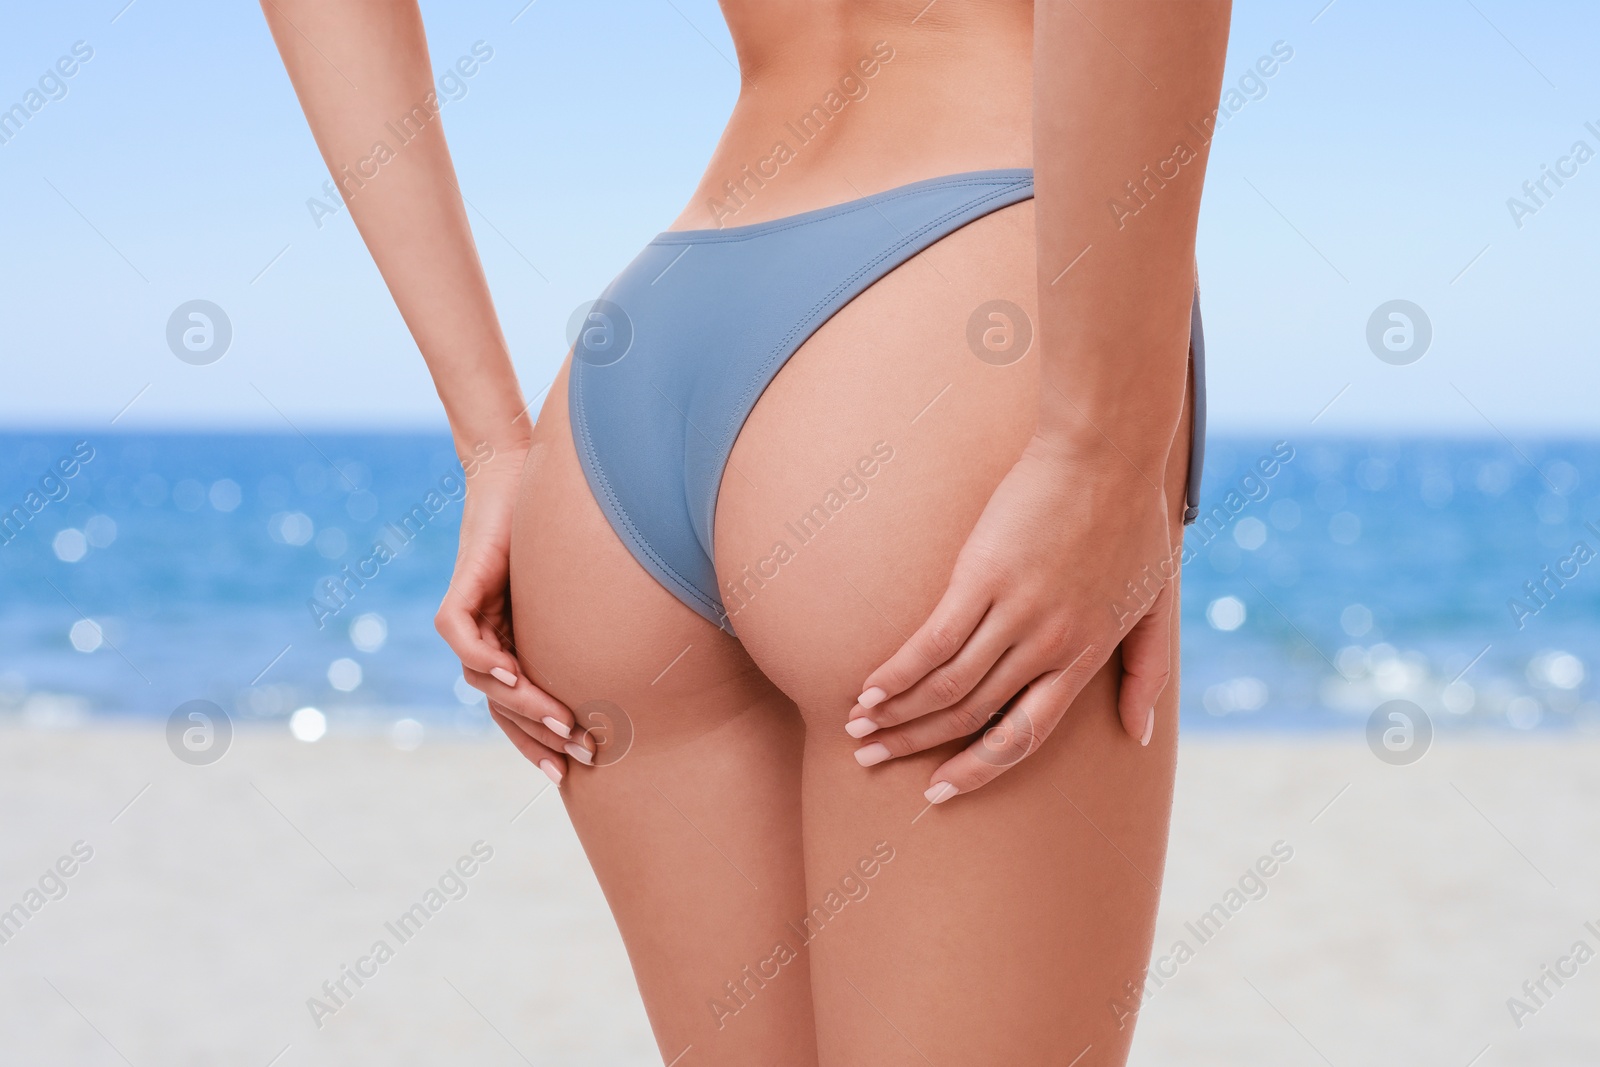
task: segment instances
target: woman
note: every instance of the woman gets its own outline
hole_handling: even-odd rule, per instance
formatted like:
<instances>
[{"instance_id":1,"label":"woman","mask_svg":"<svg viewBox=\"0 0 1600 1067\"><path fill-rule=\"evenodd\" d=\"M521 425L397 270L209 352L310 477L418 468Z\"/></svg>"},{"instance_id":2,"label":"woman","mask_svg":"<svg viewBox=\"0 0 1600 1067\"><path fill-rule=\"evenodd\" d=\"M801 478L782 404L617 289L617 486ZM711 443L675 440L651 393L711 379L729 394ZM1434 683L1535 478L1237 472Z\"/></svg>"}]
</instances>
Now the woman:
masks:
<instances>
[{"instance_id":1,"label":"woman","mask_svg":"<svg viewBox=\"0 0 1600 1067\"><path fill-rule=\"evenodd\" d=\"M511 741L557 784L619 925L664 1060L686 1064L1122 1064L1153 933L1176 759L1176 564L1192 451L1191 308L1196 220L1227 35L1227 0L1163 4L957 0L724 0L742 87L725 132L687 208L598 301L532 426L496 322L437 115L423 111L416 136L348 204L432 372L462 457L480 457L466 500L457 567L436 623ZM374 0L264 0L265 12L321 151L337 181L395 115L414 114L433 82L415 6Z\"/></svg>"}]
</instances>

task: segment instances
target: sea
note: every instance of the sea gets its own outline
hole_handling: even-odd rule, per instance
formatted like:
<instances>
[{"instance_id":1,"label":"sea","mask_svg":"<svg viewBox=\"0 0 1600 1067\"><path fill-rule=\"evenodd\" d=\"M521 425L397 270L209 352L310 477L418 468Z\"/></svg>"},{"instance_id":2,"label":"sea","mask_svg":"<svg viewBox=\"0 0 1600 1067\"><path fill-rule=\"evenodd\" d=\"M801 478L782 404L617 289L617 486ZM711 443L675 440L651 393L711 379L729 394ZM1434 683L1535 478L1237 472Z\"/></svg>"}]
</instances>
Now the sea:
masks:
<instances>
[{"instance_id":1,"label":"sea","mask_svg":"<svg viewBox=\"0 0 1600 1067\"><path fill-rule=\"evenodd\" d=\"M460 514L459 467L447 435L423 433L0 433L0 721L54 729L114 720L167 720L188 701L208 700L237 723L291 727L297 734L388 730L403 747L430 738L489 733L488 712L431 624L451 569ZM1600 441L1581 440L1212 437L1206 456L1200 521L1188 529L1182 561L1182 728L1196 731L1361 732L1399 706L1434 731L1600 731ZM326 582L371 553L379 540L399 552L362 586L330 597ZM421 504L429 521L404 524Z\"/></svg>"}]
</instances>

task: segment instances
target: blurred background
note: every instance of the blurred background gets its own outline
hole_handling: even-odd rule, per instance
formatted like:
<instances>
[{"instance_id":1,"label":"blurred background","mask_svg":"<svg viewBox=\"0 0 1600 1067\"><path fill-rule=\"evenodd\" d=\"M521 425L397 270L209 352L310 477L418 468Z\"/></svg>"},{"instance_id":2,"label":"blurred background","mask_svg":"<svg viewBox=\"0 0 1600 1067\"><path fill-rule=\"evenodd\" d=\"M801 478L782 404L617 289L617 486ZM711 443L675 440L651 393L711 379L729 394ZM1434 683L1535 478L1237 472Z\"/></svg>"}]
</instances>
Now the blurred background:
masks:
<instances>
[{"instance_id":1,"label":"blurred background","mask_svg":"<svg viewBox=\"0 0 1600 1067\"><path fill-rule=\"evenodd\" d=\"M624 956L557 800L501 738L430 623L453 557L459 501L450 503L353 597L326 590L459 467L422 361L327 177L257 7L115 0L13 7L0 14L0 191L5 198L0 413L0 906L25 909L0 935L0 982L19 1062L341 1062L380 1048L382 1062L656 1062ZM1184 593L1184 760L1157 956L1274 841L1291 841L1298 859L1179 977L1147 994L1134 1063L1600 1063L1600 963L1566 973L1577 941L1599 953L1600 445L1595 436L1595 249L1600 239L1600 8L1576 0L1238 1L1200 232L1211 422L1201 523L1188 533ZM738 89L731 42L710 0L425 3L442 110L481 253L527 396L542 394L566 350L569 319L683 206ZM498 848L474 905L452 905L434 942L395 962L386 984L315 1026L305 1001L478 839ZM96 854L36 907L27 894L80 840ZM180 737L199 708L211 733L202 757Z\"/></svg>"}]
</instances>

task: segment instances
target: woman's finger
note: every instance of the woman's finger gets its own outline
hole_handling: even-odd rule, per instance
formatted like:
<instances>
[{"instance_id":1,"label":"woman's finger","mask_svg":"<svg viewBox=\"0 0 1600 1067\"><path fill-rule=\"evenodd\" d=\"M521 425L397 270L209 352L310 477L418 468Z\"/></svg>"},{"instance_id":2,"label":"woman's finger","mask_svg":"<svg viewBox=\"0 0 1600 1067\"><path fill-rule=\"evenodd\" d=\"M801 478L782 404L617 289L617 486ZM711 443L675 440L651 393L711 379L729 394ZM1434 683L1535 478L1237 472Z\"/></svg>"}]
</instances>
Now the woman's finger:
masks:
<instances>
[{"instance_id":1,"label":"woman's finger","mask_svg":"<svg viewBox=\"0 0 1600 1067\"><path fill-rule=\"evenodd\" d=\"M493 705L509 711L529 724L539 724L538 729L550 735L534 734L541 742L558 749L572 738L574 718L570 710L530 681L526 681L514 687L508 686L494 676L476 671L464 666L462 675L469 684L483 692Z\"/></svg>"},{"instance_id":2,"label":"woman's finger","mask_svg":"<svg viewBox=\"0 0 1600 1067\"><path fill-rule=\"evenodd\" d=\"M986 589L973 582L964 581L958 573L927 620L888 660L869 675L857 703L862 709L871 709L890 697L903 693L936 668L946 663L959 651L978 626L990 606L991 599Z\"/></svg>"},{"instance_id":3,"label":"woman's finger","mask_svg":"<svg viewBox=\"0 0 1600 1067\"><path fill-rule=\"evenodd\" d=\"M525 731L545 745L558 748L568 756L587 766L594 766L598 745L591 733L577 724L571 710L530 682L514 688L506 686L493 677L472 672L464 667L463 672L469 683L491 697L491 708L499 707L502 712L520 723Z\"/></svg>"},{"instance_id":4,"label":"woman's finger","mask_svg":"<svg viewBox=\"0 0 1600 1067\"><path fill-rule=\"evenodd\" d=\"M530 682L514 688L506 686L493 677L474 673L464 667L464 678L491 698L491 706L521 723L525 731L547 746L559 749L568 756L587 766L595 765L598 744L593 734L580 723L569 708Z\"/></svg>"},{"instance_id":5,"label":"woman's finger","mask_svg":"<svg viewBox=\"0 0 1600 1067\"><path fill-rule=\"evenodd\" d=\"M1125 731L1142 745L1147 745L1153 733L1156 703L1168 683L1171 665L1170 656L1172 615L1169 587L1162 589L1150 610L1134 625L1121 645L1123 675L1120 686L1118 705L1120 718Z\"/></svg>"},{"instance_id":6,"label":"woman's finger","mask_svg":"<svg viewBox=\"0 0 1600 1067\"><path fill-rule=\"evenodd\" d=\"M563 751L570 757L587 766L594 766L598 747L595 737L590 731L583 729L575 730L571 739L563 743Z\"/></svg>"},{"instance_id":7,"label":"woman's finger","mask_svg":"<svg viewBox=\"0 0 1600 1067\"><path fill-rule=\"evenodd\" d=\"M845 725L846 733L863 739L879 730L902 724L961 703L988 677L1014 640L1011 627L1002 622L995 610L990 610L954 656L945 663L933 669L903 692L889 697L871 708L858 704L852 709ZM1018 689L1028 680L1024 678L1017 682Z\"/></svg>"},{"instance_id":8,"label":"woman's finger","mask_svg":"<svg viewBox=\"0 0 1600 1067\"><path fill-rule=\"evenodd\" d=\"M508 686L515 686L519 679L518 665L514 656L503 647L492 627L486 630L479 625L477 611L470 606L466 598L452 589L446 596L435 616L434 623L437 631L464 666L483 674L491 674Z\"/></svg>"},{"instance_id":9,"label":"woman's finger","mask_svg":"<svg viewBox=\"0 0 1600 1067\"><path fill-rule=\"evenodd\" d=\"M558 788L566 774L567 766L564 756L542 745L530 735L522 724L496 707L492 702L489 707L491 716L519 752L538 767Z\"/></svg>"},{"instance_id":10,"label":"woman's finger","mask_svg":"<svg viewBox=\"0 0 1600 1067\"><path fill-rule=\"evenodd\" d=\"M993 672L1016 640L1013 626L1001 620L994 608L990 608L955 656L924 675L903 693L888 697L872 708L854 705L845 721L845 732L852 737L867 737L891 726L897 726L965 703ZM1026 685L1028 678L1021 678L1016 689Z\"/></svg>"},{"instance_id":11,"label":"woman's finger","mask_svg":"<svg viewBox=\"0 0 1600 1067\"><path fill-rule=\"evenodd\" d=\"M953 706L869 735L866 742L854 755L864 767L927 750L957 739L972 738L988 728L997 714L1025 688L1031 678L1037 677L1040 668L1018 648L1007 651L973 691Z\"/></svg>"},{"instance_id":12,"label":"woman's finger","mask_svg":"<svg viewBox=\"0 0 1600 1067\"><path fill-rule=\"evenodd\" d=\"M972 792L993 780L1038 749L1062 718L1068 705L1062 702L1062 691L1050 684L1056 676L1054 672L1035 680L998 721L987 729L966 748L933 771L925 796L931 803L938 804L960 794Z\"/></svg>"}]
</instances>

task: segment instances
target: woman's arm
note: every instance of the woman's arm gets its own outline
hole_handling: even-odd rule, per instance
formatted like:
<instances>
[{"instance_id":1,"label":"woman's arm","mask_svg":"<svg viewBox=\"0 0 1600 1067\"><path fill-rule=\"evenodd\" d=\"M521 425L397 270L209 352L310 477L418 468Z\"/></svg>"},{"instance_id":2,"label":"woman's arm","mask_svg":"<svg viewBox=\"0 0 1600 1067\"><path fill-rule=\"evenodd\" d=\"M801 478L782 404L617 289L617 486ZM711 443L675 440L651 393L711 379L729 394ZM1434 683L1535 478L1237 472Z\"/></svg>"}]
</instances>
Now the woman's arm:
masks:
<instances>
[{"instance_id":1,"label":"woman's arm","mask_svg":"<svg viewBox=\"0 0 1600 1067\"><path fill-rule=\"evenodd\" d=\"M962 735L958 724L983 719L1026 689L994 732L943 764L932 776L928 797L939 801L983 785L1036 748L1092 676L1122 647L1121 721L1129 736L1147 744L1170 668L1171 584L1148 576L1174 577L1181 535L1162 483L1184 408L1196 225L1227 40L1229 0L1039 0L1035 7L1034 140L1042 388L1037 434L996 491L959 556L949 588L925 624L893 657L869 676L847 728L900 756ZM933 714L945 716L951 729L901 731L896 726ZM1126 582L1142 583L1149 594L1147 606L1127 597Z\"/></svg>"},{"instance_id":2,"label":"woman's arm","mask_svg":"<svg viewBox=\"0 0 1600 1067\"><path fill-rule=\"evenodd\" d=\"M428 365L450 422L459 456L468 457L485 441L498 452L526 451L529 434L521 395L472 237L442 127L421 17L416 4L377 0L262 0L263 10L317 144L352 217Z\"/></svg>"},{"instance_id":3,"label":"woman's arm","mask_svg":"<svg viewBox=\"0 0 1600 1067\"><path fill-rule=\"evenodd\" d=\"M1036 9L1035 104L1035 170L1043 387L1039 435L1070 450L1103 452L1110 446L1150 481L1159 481L1184 403L1197 223L1228 35L1230 0L1043 0Z\"/></svg>"},{"instance_id":4,"label":"woman's arm","mask_svg":"<svg viewBox=\"0 0 1600 1067\"><path fill-rule=\"evenodd\" d=\"M263 10L321 154L428 367L447 413L457 451L469 475L455 572L435 620L441 634L463 662L466 679L491 693L491 711L519 749L557 781L567 768L562 751L572 724L571 712L520 675L511 635L508 579L511 518L530 435L530 423L484 277L444 136L420 12L415 3L390 0L262 0Z\"/></svg>"}]
</instances>

